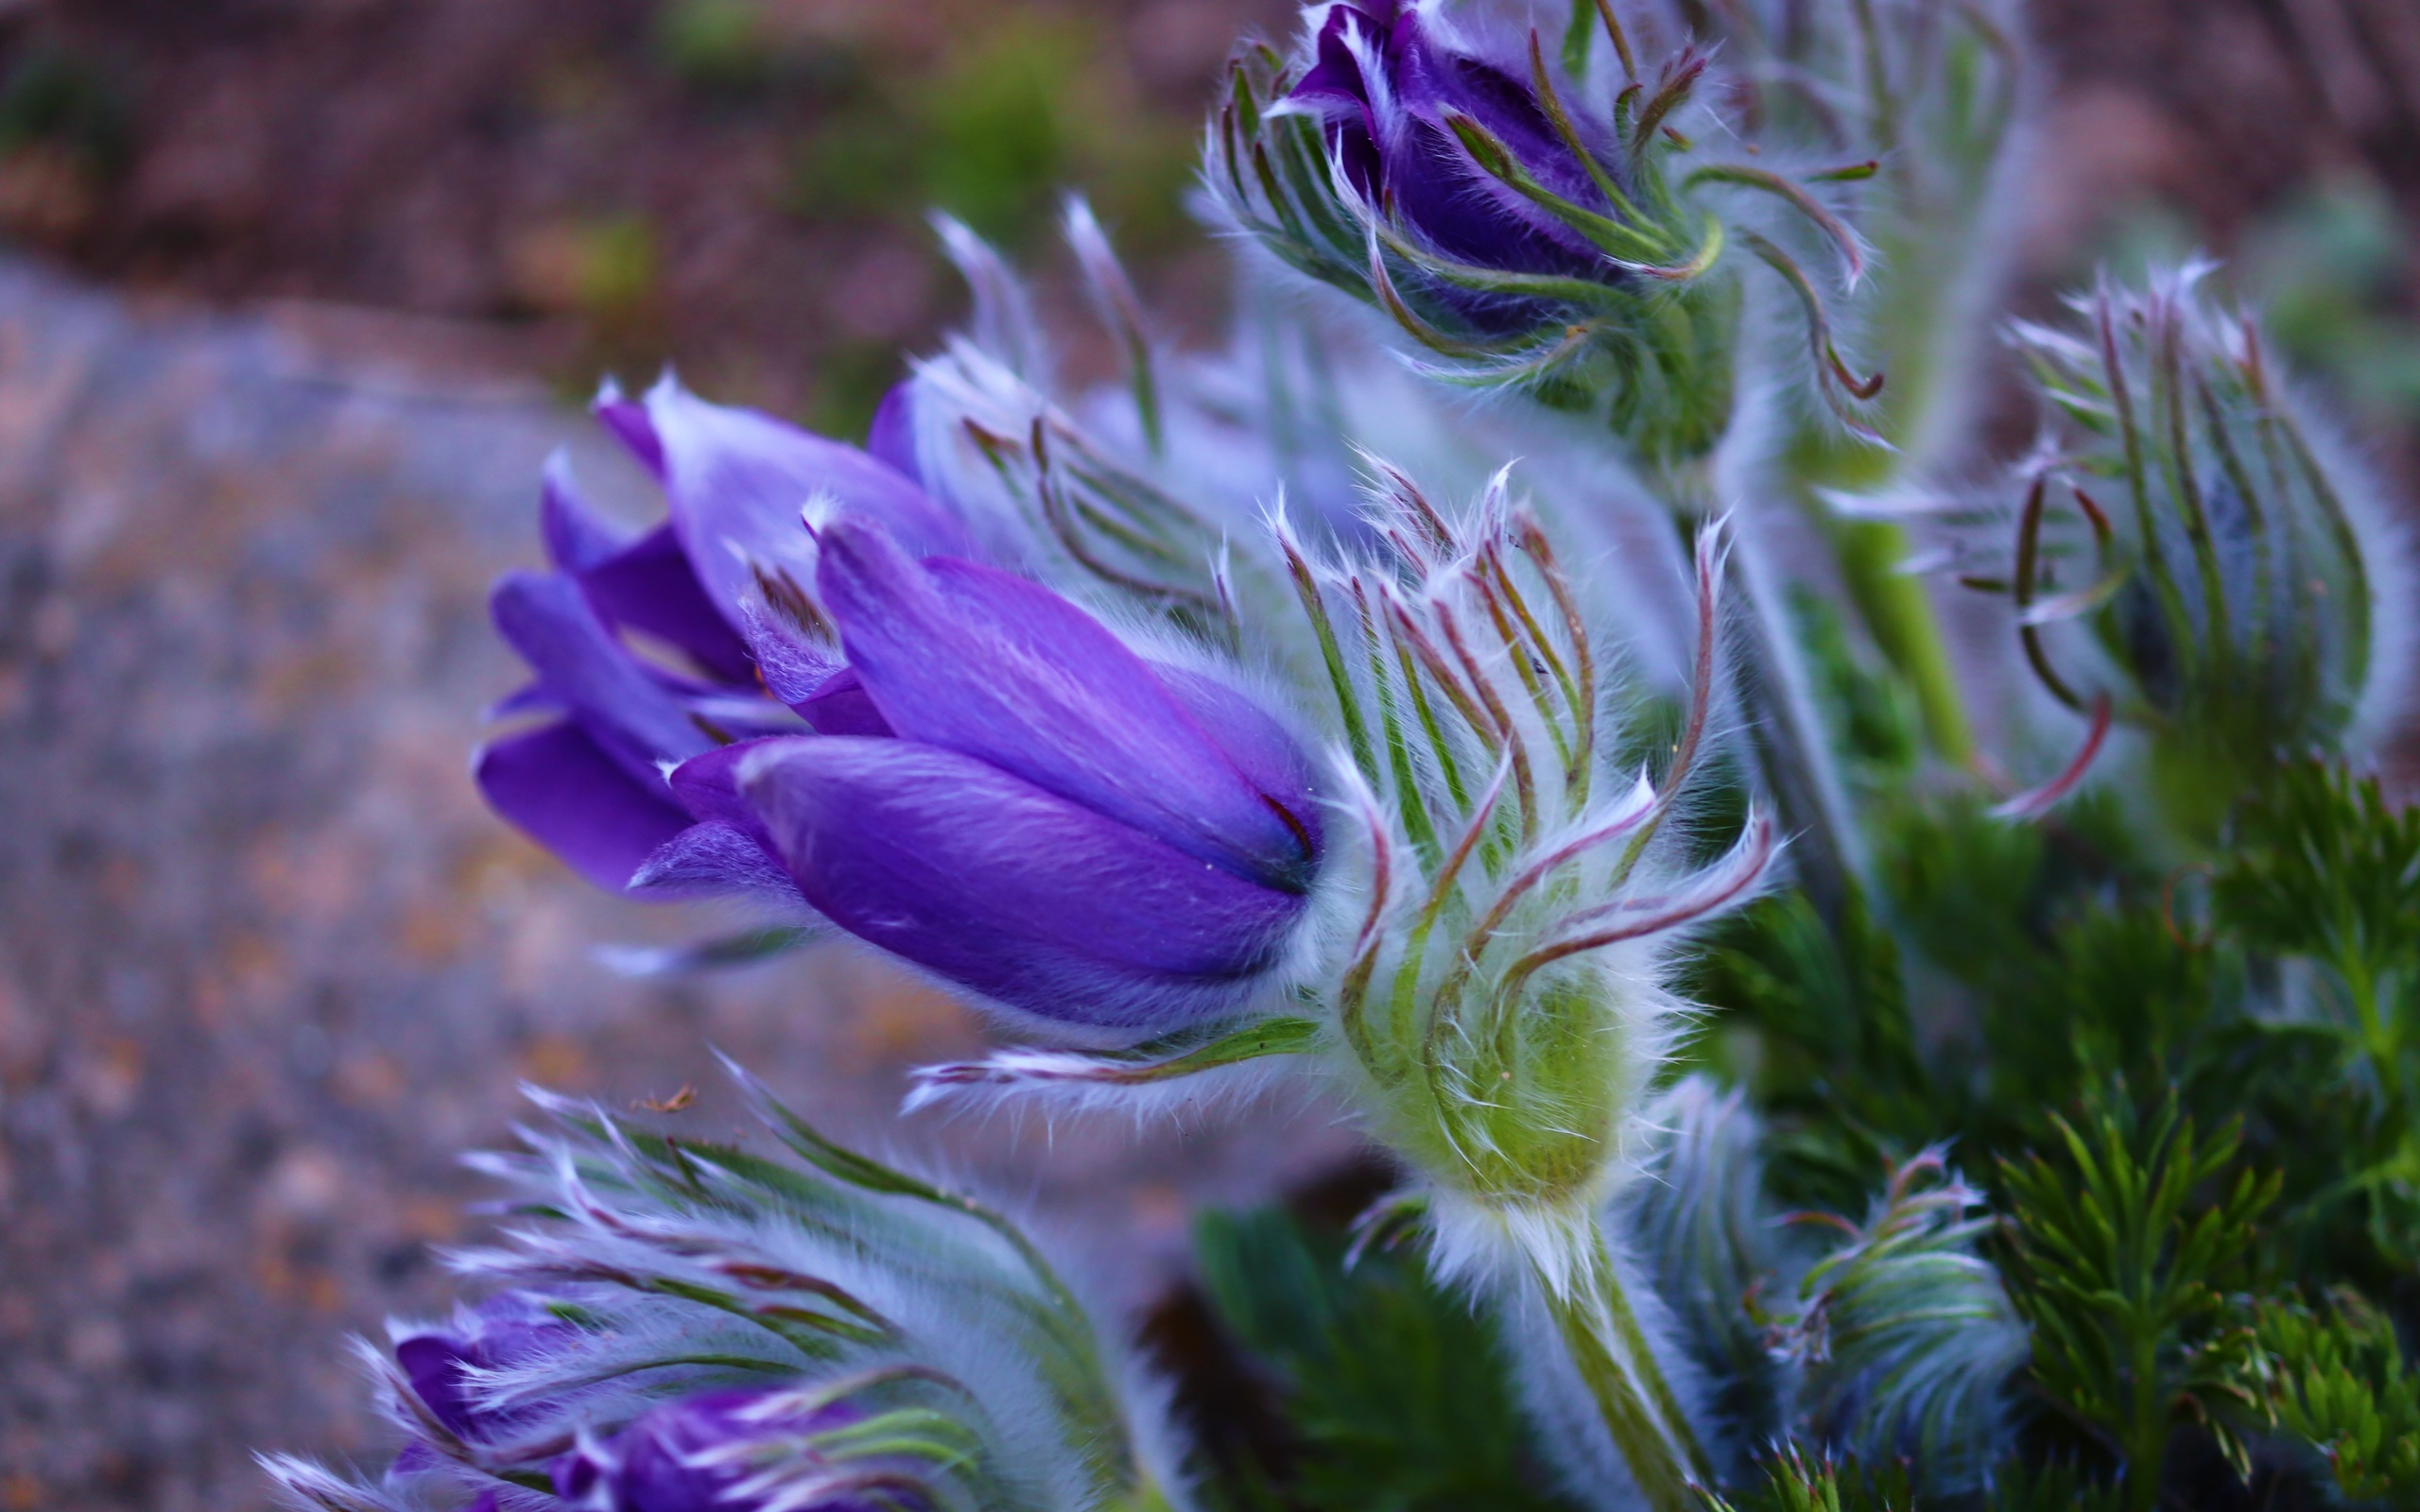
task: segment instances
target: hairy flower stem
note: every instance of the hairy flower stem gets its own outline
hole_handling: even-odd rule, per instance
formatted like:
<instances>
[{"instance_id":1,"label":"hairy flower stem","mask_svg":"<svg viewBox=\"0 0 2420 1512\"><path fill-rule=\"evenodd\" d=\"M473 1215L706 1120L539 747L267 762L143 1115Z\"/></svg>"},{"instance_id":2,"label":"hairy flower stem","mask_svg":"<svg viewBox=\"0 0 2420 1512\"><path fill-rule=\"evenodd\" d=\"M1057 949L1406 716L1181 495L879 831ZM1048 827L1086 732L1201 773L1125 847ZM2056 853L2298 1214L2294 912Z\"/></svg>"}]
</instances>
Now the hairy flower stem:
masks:
<instances>
[{"instance_id":1,"label":"hairy flower stem","mask_svg":"<svg viewBox=\"0 0 2420 1512\"><path fill-rule=\"evenodd\" d=\"M1708 1462L1654 1357L1594 1222L1582 1217L1585 1228L1575 1274L1558 1274L1546 1263L1532 1256L1531 1269L1558 1334L1652 1512L1688 1512L1701 1504L1694 1486L1711 1484Z\"/></svg>"},{"instance_id":2,"label":"hairy flower stem","mask_svg":"<svg viewBox=\"0 0 2420 1512\"><path fill-rule=\"evenodd\" d=\"M1726 594L1744 606L1747 629L1738 679L1744 719L1767 789L1780 813L1799 878L1826 919L1839 919L1861 872L1853 818L1813 695L1814 679L1805 662L1800 638L1788 618L1780 583L1766 560L1758 531L1744 528L1733 534L1726 558ZM1663 490L1685 550L1693 550L1697 532L1719 513L1705 462L1698 461L1667 471Z\"/></svg>"},{"instance_id":3,"label":"hairy flower stem","mask_svg":"<svg viewBox=\"0 0 2420 1512\"><path fill-rule=\"evenodd\" d=\"M1926 734L1936 754L1952 766L1966 767L1974 757L1973 738L1940 621L1922 579L1902 569L1910 546L1905 529L1888 521L1849 521L1837 525L1833 538L1843 579L1876 646L1913 690Z\"/></svg>"}]
</instances>

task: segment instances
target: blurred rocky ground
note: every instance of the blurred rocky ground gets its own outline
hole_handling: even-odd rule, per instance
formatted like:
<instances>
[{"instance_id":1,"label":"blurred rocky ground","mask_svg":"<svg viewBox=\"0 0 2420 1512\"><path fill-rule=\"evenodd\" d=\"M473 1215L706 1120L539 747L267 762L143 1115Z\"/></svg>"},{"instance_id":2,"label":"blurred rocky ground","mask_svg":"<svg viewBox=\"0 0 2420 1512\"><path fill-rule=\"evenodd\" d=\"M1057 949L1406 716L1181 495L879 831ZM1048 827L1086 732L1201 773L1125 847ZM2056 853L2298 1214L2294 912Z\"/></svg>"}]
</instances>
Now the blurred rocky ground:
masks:
<instances>
[{"instance_id":1,"label":"blurred rocky ground","mask_svg":"<svg viewBox=\"0 0 2420 1512\"><path fill-rule=\"evenodd\" d=\"M1179 1263L1188 1203L1248 1198L1313 1176L1344 1150L1317 1113L1200 1120L1181 1135L893 1122L902 1068L977 1042L961 1010L843 952L672 984L621 980L596 963L599 942L694 938L715 919L636 910L593 894L482 812L464 777L480 708L514 681L482 613L488 577L531 558L536 469L561 444L635 517L646 494L565 401L613 369L639 378L670 357L702 388L844 430L956 304L917 217L939 201L1037 257L1057 183L1084 183L1144 262L1147 284L1204 331L1216 321L1217 261L1180 208L1193 118L1235 29L1284 25L1288 6L1249 0L153 0L0 5L0 1509L255 1507L254 1446L341 1454L376 1447L342 1337L445 1297L435 1250L470 1233L457 1151L507 1137L522 1078L623 1102L699 1090L684 1122L711 1136L734 1125L705 1046L732 1051L838 1131L938 1156L1046 1210L1139 1303ZM2407 0L2039 0L2035 13L2059 86L2046 102L2019 234L2033 301L2097 256L2205 244L2224 252L2391 455L2420 415L2411 217L2420 208L2420 12Z\"/></svg>"}]
</instances>

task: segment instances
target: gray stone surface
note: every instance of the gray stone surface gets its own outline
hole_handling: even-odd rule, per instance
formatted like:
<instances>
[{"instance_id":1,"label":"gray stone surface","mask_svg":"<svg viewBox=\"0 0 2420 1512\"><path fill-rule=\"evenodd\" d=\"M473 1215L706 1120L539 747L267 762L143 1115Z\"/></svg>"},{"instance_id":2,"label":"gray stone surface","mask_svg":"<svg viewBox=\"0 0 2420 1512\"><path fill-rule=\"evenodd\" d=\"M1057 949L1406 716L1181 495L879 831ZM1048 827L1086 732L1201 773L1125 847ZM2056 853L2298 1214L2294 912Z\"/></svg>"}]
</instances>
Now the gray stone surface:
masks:
<instances>
[{"instance_id":1,"label":"gray stone surface","mask_svg":"<svg viewBox=\"0 0 2420 1512\"><path fill-rule=\"evenodd\" d=\"M514 668L485 625L485 582L531 556L536 469L558 444L643 508L638 483L569 407L530 387L484 376L475 338L381 317L302 311L241 319L128 306L21 266L0 265L0 1509L254 1507L267 1500L252 1449L371 1455L382 1446L341 1341L389 1314L434 1310L449 1292L435 1250L472 1234L458 1151L506 1137L523 1077L619 1102L699 1088L683 1125L706 1136L735 1126L703 1047L720 1043L838 1132L940 1157L1048 1214L1125 1306L1144 1298L1178 1260L1189 1200L1249 1195L1334 1159L1346 1142L1316 1114L1207 1118L1148 1139L1117 1125L1004 1132L998 1125L891 1120L903 1065L973 1049L978 1030L959 1007L846 949L672 986L615 979L590 954L601 941L680 938L714 928L712 915L666 916L595 895L482 811L465 777L480 707L513 685Z\"/></svg>"}]
</instances>

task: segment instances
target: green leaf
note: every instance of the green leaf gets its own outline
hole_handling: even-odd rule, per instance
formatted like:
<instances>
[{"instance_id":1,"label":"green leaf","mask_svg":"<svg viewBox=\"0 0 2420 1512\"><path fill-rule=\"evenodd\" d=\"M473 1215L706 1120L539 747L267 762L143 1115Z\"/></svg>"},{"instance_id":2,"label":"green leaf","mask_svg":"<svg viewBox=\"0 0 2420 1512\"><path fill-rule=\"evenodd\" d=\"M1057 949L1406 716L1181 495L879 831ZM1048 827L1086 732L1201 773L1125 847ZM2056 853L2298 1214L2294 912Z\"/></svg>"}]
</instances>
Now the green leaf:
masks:
<instances>
[{"instance_id":1,"label":"green leaf","mask_svg":"<svg viewBox=\"0 0 2420 1512\"><path fill-rule=\"evenodd\" d=\"M1219 1325L1279 1387L1286 1423L1299 1442L1280 1486L1288 1506L1315 1512L1552 1512L1561 1504L1539 1491L1530 1438L1494 1332L1462 1300L1438 1290L1410 1257L1368 1253L1348 1270L1340 1240L1314 1233L1283 1212L1207 1213L1196 1225L1195 1250L1200 1278Z\"/></svg>"},{"instance_id":2,"label":"green leaf","mask_svg":"<svg viewBox=\"0 0 2420 1512\"><path fill-rule=\"evenodd\" d=\"M2001 1178L2012 1199L2012 1297L2034 1330L2032 1379L2038 1392L2113 1456L2129 1512L2145 1512L2156 1505L2168 1445L2177 1427L2195 1422L2218 1435L2222 1449L2242 1452L2226 1429L2227 1413L2245 1397L2239 1376L2256 1349L2249 1331L2232 1318L2222 1290L2242 1276L2256 1245L2257 1221L2278 1196L2279 1179L2235 1167L2239 1126L2204 1141L2171 1098L2147 1121L2125 1105L2076 1125L2054 1118L2059 1139L2055 1153L2002 1162Z\"/></svg>"}]
</instances>

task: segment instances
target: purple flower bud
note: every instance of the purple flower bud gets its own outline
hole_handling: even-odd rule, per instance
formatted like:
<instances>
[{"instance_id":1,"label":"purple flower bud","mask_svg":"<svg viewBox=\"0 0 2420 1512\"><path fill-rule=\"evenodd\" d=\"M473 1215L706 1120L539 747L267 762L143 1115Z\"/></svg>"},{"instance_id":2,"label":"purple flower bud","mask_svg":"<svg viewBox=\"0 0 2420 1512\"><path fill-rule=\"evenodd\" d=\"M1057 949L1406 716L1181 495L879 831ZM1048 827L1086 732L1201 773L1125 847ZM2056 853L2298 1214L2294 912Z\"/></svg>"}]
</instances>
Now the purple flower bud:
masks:
<instances>
[{"instance_id":1,"label":"purple flower bud","mask_svg":"<svg viewBox=\"0 0 2420 1512\"><path fill-rule=\"evenodd\" d=\"M1587 26L1567 30L1560 65L1514 8L1450 7L1433 0L1335 0L1309 8L1303 43L1290 60L1258 46L1236 53L1227 100L1214 119L1206 180L1236 226L1300 272L1369 300L1423 351L1419 368L1461 386L1521 390L1555 408L1598 414L1653 467L1701 459L1725 433L1734 409L1744 274L1763 264L1805 310L1809 380L1851 431L1871 431L1861 407L1879 391L1879 379L1852 369L1836 346L1826 302L1794 249L1811 232L1838 255L1846 292L1863 273L1864 249L1823 185L1871 171L1863 163L1803 179L1753 160L1709 105L1711 56L1691 43L1642 60L1610 7L1598 9L1620 74L1585 66Z\"/></svg>"},{"instance_id":2,"label":"purple flower bud","mask_svg":"<svg viewBox=\"0 0 2420 1512\"><path fill-rule=\"evenodd\" d=\"M454 1327L406 1335L396 1342L392 1351L414 1395L442 1427L467 1442L489 1442L505 1436L521 1423L525 1414L492 1407L481 1397L475 1373L529 1362L564 1346L578 1331L553 1314L528 1293L507 1291L458 1314Z\"/></svg>"},{"instance_id":3,"label":"purple flower bud","mask_svg":"<svg viewBox=\"0 0 2420 1512\"><path fill-rule=\"evenodd\" d=\"M1545 188L1601 214L1613 211L1593 184L1591 169L1562 138L1530 85L1487 60L1444 45L1417 9L1389 0L1327 5L1315 31L1311 64L1290 93L1291 101L1315 111L1325 120L1331 146L1354 187L1373 203L1388 204L1440 254L1497 270L1582 276L1605 272L1604 254L1577 231L1478 165L1446 122L1454 115L1465 116L1495 136ZM1610 141L1591 144L1609 159L1618 156ZM1516 318L1496 322L1509 331L1528 322Z\"/></svg>"},{"instance_id":4,"label":"purple flower bud","mask_svg":"<svg viewBox=\"0 0 2420 1512\"><path fill-rule=\"evenodd\" d=\"M1028 579L959 559L912 557L878 524L846 517L824 531L817 589L838 627L853 679L808 714L826 735L761 742L735 765L738 784L807 901L850 932L999 1002L1053 1020L1126 1028L1172 1028L1238 1005L1275 964L1302 914L1322 850L1308 763L1291 736L1249 698L1206 678L1146 661L1076 606Z\"/></svg>"},{"instance_id":5,"label":"purple flower bud","mask_svg":"<svg viewBox=\"0 0 2420 1512\"><path fill-rule=\"evenodd\" d=\"M844 1402L809 1407L789 1392L730 1390L688 1398L650 1410L603 1444L586 1444L554 1461L552 1475L557 1495L580 1512L761 1512L777 1502L787 1512L873 1512L901 1505L901 1486L885 1483L879 1496L859 1489L856 1477L831 1474L833 1467L814 1451L811 1438L861 1421L861 1412ZM820 1495L812 1488L819 1479L835 1483Z\"/></svg>"}]
</instances>

